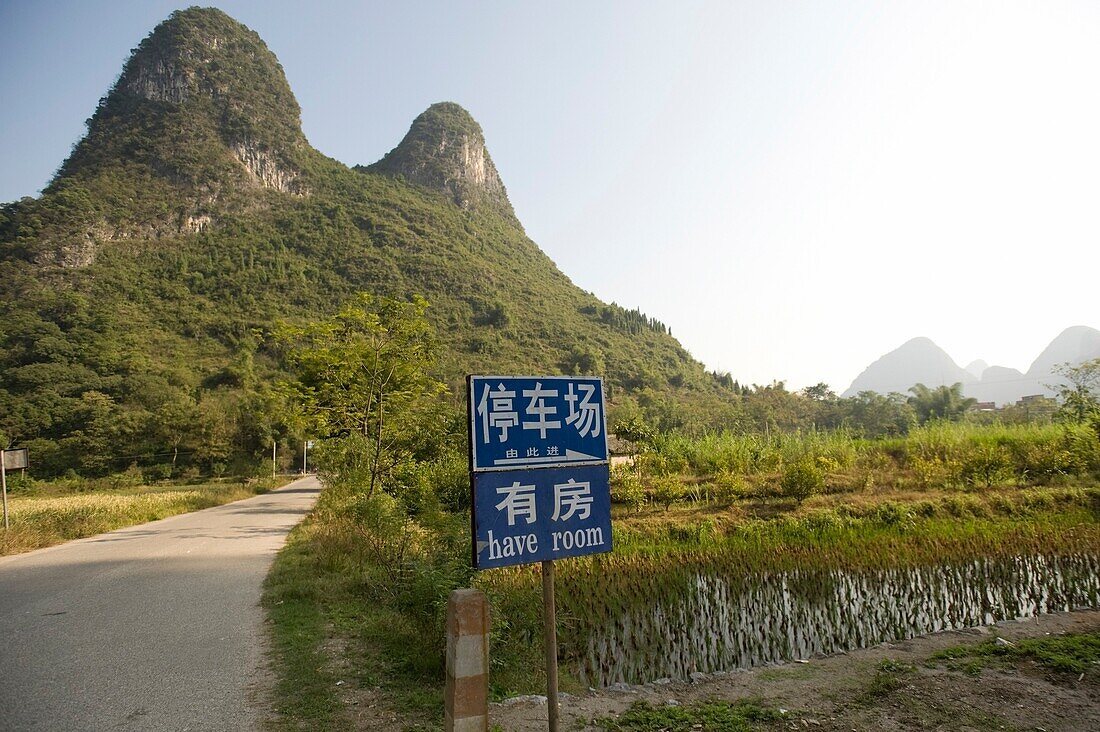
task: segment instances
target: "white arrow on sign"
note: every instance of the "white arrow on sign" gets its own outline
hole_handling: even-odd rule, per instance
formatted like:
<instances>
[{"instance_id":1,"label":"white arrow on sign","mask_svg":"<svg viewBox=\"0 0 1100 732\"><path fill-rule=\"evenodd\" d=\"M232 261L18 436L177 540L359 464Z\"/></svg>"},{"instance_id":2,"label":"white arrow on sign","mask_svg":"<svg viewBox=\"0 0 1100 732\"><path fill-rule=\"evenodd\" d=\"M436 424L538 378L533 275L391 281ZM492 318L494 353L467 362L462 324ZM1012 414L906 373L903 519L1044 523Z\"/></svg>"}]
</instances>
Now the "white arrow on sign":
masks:
<instances>
[{"instance_id":1,"label":"white arrow on sign","mask_svg":"<svg viewBox=\"0 0 1100 732\"><path fill-rule=\"evenodd\" d=\"M567 449L565 455L537 457L495 459L494 465L528 464L537 463L549 463L567 461L592 460L595 461L603 459L596 456L590 455Z\"/></svg>"}]
</instances>

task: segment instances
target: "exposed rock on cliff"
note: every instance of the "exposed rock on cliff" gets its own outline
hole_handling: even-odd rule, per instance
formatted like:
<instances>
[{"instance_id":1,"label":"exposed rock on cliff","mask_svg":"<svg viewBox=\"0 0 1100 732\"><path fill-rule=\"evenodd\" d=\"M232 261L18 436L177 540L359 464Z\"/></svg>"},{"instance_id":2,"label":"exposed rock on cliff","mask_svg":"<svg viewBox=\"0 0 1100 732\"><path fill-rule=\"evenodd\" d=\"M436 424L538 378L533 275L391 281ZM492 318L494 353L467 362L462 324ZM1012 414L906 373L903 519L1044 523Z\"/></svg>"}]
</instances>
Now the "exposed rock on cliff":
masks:
<instances>
[{"instance_id":1,"label":"exposed rock on cliff","mask_svg":"<svg viewBox=\"0 0 1100 732\"><path fill-rule=\"evenodd\" d=\"M231 149L237 159L260 185L286 193L303 194L305 190L299 181L300 176L298 172L278 158L277 154L271 152L253 140L242 140L231 143Z\"/></svg>"},{"instance_id":2,"label":"exposed rock on cliff","mask_svg":"<svg viewBox=\"0 0 1100 732\"><path fill-rule=\"evenodd\" d=\"M456 204L465 209L484 206L498 211L514 220L515 216L502 181L487 149L481 127L465 109L451 101L433 105L415 119L409 131L400 143L381 160L366 169L401 178L411 183L447 194Z\"/></svg>"},{"instance_id":3,"label":"exposed rock on cliff","mask_svg":"<svg viewBox=\"0 0 1100 732\"><path fill-rule=\"evenodd\" d=\"M68 232L59 232L52 248L35 253L36 260L79 268L92 263L102 242L132 237L153 238L206 231L218 226L219 218L206 204L216 198L220 211L253 208L263 203L248 197L265 189L300 196L310 193L301 170L312 152L300 128L300 110L278 61L256 34L217 9L192 8L173 13L135 48L115 86L103 97L88 124L88 133L61 168L46 194L60 187L78 185L96 200L129 200L139 215L116 221L109 212L88 211Z\"/></svg>"}]
</instances>

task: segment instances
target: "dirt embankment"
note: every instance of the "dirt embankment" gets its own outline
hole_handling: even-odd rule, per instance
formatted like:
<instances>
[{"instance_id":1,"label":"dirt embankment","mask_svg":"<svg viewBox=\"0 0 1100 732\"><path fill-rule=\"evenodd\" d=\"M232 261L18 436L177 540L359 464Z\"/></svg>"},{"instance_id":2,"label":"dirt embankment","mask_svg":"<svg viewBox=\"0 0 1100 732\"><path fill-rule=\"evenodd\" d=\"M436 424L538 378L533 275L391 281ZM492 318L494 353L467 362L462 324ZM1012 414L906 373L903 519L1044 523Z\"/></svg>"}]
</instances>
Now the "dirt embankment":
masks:
<instances>
[{"instance_id":1,"label":"dirt embankment","mask_svg":"<svg viewBox=\"0 0 1100 732\"><path fill-rule=\"evenodd\" d=\"M1009 640L1100 629L1100 611L1084 611L927 636L837 655L696 679L696 683L655 683L612 690L602 690L562 699L562 730L595 730L592 720L620 715L635 701L644 700L653 705L684 704L710 699L753 699L768 708L787 710L778 729L862 730L1015 730L1080 732L1100 729L1100 688L1095 673L1083 678L1052 673L1033 663L1011 666L995 664L970 674L929 659L936 651L998 637ZM546 702L527 700L492 705L490 722L509 732L546 730Z\"/></svg>"}]
</instances>

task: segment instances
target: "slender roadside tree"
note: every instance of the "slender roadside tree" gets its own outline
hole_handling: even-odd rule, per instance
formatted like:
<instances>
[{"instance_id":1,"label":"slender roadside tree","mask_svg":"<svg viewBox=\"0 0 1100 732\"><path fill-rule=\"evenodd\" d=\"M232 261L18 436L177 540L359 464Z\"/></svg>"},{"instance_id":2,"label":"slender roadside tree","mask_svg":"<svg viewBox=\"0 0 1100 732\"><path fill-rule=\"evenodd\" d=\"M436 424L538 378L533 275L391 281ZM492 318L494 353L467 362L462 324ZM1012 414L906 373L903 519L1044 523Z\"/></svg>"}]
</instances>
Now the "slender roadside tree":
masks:
<instances>
[{"instance_id":1,"label":"slender roadside tree","mask_svg":"<svg viewBox=\"0 0 1100 732\"><path fill-rule=\"evenodd\" d=\"M303 432L323 439L317 458L332 483L370 496L386 484L395 467L415 458L437 433L443 418L439 397L447 387L432 375L437 349L434 334L424 315L428 304L421 296L405 302L364 294L359 294L330 319L306 324L279 324L274 333L296 378L278 387Z\"/></svg>"}]
</instances>

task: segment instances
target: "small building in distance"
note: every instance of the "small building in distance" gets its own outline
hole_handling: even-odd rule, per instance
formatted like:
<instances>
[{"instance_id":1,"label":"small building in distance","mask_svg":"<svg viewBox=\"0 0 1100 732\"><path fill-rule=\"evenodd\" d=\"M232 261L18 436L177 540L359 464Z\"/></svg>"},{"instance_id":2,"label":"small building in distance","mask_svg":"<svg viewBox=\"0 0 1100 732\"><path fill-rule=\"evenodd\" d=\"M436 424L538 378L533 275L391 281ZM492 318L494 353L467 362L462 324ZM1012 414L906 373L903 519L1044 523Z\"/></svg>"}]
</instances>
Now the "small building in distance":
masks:
<instances>
[{"instance_id":1,"label":"small building in distance","mask_svg":"<svg viewBox=\"0 0 1100 732\"><path fill-rule=\"evenodd\" d=\"M1028 422L1036 418L1045 419L1052 419L1058 410L1058 402L1054 399L1042 394L1026 395L1020 399L1015 403L1015 407L1024 412L1024 417Z\"/></svg>"}]
</instances>

